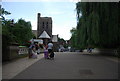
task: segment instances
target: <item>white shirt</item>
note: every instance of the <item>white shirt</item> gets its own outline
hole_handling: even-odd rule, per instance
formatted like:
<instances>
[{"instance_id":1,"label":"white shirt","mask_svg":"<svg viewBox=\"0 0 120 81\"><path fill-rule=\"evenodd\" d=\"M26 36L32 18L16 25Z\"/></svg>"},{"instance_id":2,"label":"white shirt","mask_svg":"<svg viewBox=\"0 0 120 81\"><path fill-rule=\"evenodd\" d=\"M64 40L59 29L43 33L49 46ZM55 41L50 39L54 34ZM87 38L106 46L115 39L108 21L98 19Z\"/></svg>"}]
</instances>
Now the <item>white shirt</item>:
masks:
<instances>
[{"instance_id":1,"label":"white shirt","mask_svg":"<svg viewBox=\"0 0 120 81\"><path fill-rule=\"evenodd\" d=\"M50 43L48 45L48 49L52 49L53 45L54 44Z\"/></svg>"}]
</instances>

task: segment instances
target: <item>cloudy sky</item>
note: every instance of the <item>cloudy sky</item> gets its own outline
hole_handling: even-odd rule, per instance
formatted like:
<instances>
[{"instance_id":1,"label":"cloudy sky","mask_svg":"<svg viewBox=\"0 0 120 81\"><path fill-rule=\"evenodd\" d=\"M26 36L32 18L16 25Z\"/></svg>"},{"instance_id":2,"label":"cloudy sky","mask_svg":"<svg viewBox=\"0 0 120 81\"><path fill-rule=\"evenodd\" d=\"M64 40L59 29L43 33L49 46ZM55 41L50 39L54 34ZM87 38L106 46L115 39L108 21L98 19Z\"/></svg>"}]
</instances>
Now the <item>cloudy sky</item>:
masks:
<instances>
[{"instance_id":1,"label":"cloudy sky","mask_svg":"<svg viewBox=\"0 0 120 81\"><path fill-rule=\"evenodd\" d=\"M37 13L41 13L41 16L44 17L52 17L53 23L53 27L52 32L53 30L53 35L55 35L59 34L60 39L61 38L64 38L65 40L69 40L71 36L70 29L71 31L72 27L76 27L76 13L75 9L76 5L76 1L77 2L81 0L63 0L65 1L61 0L34 0L34 3L33 0L29 0L29 2L26 0L3 0L2 5L3 9L4 8L12 14L5 17L8 19L14 19L16 21L21 18L27 20L25 21L30 21L32 25L32 29L35 30L37 30Z\"/></svg>"}]
</instances>

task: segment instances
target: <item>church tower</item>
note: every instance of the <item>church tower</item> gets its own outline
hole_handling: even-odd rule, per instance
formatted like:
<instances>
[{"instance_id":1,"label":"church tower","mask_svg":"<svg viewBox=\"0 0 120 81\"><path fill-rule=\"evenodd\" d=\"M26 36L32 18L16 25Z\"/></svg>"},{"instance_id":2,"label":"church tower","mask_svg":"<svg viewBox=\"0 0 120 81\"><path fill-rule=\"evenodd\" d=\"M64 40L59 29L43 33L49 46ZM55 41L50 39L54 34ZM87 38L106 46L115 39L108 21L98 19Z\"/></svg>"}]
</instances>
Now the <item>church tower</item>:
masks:
<instances>
[{"instance_id":1,"label":"church tower","mask_svg":"<svg viewBox=\"0 0 120 81\"><path fill-rule=\"evenodd\" d=\"M51 40L52 36L52 18L50 17L41 17L41 14L39 12L38 14L37 17L38 15L37 20L37 38L39 38L43 32L47 33L48 35L48 37L49 35Z\"/></svg>"}]
</instances>

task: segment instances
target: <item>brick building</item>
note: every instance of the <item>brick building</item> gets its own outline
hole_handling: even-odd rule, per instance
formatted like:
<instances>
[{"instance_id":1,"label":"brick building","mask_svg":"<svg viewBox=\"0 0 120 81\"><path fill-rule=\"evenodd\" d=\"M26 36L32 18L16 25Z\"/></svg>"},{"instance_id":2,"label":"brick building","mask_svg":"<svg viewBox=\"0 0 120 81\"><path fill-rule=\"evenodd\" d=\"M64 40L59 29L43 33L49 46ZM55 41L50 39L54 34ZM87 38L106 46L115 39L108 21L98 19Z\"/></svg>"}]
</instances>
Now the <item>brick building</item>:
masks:
<instances>
[{"instance_id":1,"label":"brick building","mask_svg":"<svg viewBox=\"0 0 120 81\"><path fill-rule=\"evenodd\" d=\"M52 37L52 18L50 17L41 17L41 14L39 12L38 14L37 27L37 35L38 39L40 35L41 35L45 30L47 34L51 37Z\"/></svg>"},{"instance_id":2,"label":"brick building","mask_svg":"<svg viewBox=\"0 0 120 81\"><path fill-rule=\"evenodd\" d=\"M54 45L54 47L53 47L55 52L56 50L57 52L58 44L58 35L52 35L52 18L50 17L41 17L41 15L42 14L38 13L37 18L37 39L42 39L43 40L43 44L46 45L47 45L48 41L52 41Z\"/></svg>"},{"instance_id":3,"label":"brick building","mask_svg":"<svg viewBox=\"0 0 120 81\"><path fill-rule=\"evenodd\" d=\"M52 18L50 17L41 17L41 15L42 14L38 13L37 22L37 39L42 39L44 44L46 45L48 41L52 40Z\"/></svg>"}]
</instances>

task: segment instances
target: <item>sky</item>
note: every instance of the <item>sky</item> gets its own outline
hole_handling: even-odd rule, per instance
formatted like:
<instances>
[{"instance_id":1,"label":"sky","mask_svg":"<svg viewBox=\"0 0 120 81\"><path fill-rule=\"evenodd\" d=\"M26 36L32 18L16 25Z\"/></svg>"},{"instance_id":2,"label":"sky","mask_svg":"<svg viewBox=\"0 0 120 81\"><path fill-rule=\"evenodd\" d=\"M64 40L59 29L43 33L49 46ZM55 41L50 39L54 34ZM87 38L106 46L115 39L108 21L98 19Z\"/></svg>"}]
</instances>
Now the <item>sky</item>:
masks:
<instances>
[{"instance_id":1,"label":"sky","mask_svg":"<svg viewBox=\"0 0 120 81\"><path fill-rule=\"evenodd\" d=\"M65 1L61 0L62 1L58 0L55 0L57 1L53 0L52 1L50 0L40 0L42 1L33 0L36 2L30 1L29 2L25 0L23 1L21 0L20 2L19 0L15 1L14 0L9 1L3 0L2 5L3 8L5 8L5 10L10 12L12 14L5 16L7 20L8 19L13 19L16 21L14 22L19 21L17 20L21 18L24 19L26 21L30 21L32 25L32 30L37 30L37 13L41 13L41 17L52 17L52 22L53 20L52 26L53 24L52 29L53 27L52 32L53 35L57 35L58 34L60 38L62 38L66 40L69 40L71 36L70 30L77 25L76 12L75 7L76 9L76 2L79 0L63 0Z\"/></svg>"}]
</instances>

